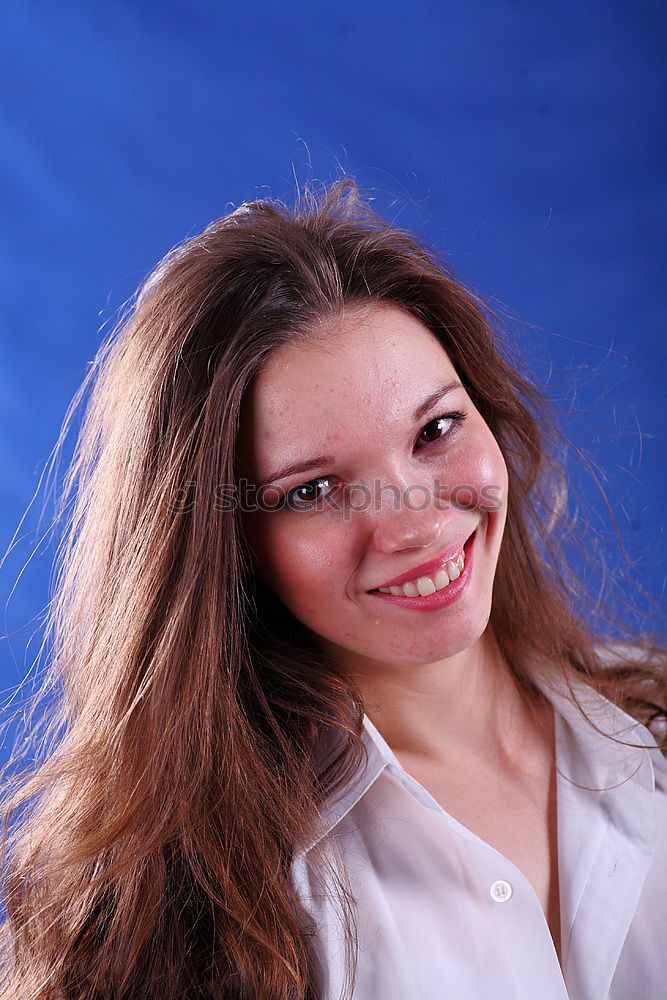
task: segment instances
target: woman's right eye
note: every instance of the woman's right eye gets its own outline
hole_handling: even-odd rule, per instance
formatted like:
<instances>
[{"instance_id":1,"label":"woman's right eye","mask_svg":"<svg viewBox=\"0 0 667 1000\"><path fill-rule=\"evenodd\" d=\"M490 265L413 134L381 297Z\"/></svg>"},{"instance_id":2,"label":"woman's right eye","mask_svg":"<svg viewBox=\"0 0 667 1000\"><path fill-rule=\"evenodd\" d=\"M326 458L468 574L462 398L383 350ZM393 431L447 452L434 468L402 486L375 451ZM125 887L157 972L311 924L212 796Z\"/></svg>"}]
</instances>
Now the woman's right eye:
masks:
<instances>
[{"instance_id":1,"label":"woman's right eye","mask_svg":"<svg viewBox=\"0 0 667 1000\"><path fill-rule=\"evenodd\" d=\"M328 485L330 482L330 477L319 477L313 480L295 487L290 490L284 495L280 504L280 508L288 508L294 510L306 510L310 509L319 501L323 499L323 494L317 492L320 484L324 484Z\"/></svg>"}]
</instances>

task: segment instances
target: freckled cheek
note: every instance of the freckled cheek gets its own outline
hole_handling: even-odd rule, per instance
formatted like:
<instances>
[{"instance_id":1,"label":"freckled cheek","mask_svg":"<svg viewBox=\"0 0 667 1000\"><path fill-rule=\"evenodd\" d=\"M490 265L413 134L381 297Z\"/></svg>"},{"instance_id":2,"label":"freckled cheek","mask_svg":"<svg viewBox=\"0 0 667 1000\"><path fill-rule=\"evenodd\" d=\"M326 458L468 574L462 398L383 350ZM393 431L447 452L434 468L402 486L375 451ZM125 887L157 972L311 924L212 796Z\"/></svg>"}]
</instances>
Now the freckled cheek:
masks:
<instances>
[{"instance_id":1,"label":"freckled cheek","mask_svg":"<svg viewBox=\"0 0 667 1000\"><path fill-rule=\"evenodd\" d=\"M305 603L311 605L319 598L324 599L338 595L343 591L355 564L348 559L345 541L337 531L327 531L325 526L313 524L301 526L276 523L256 533L253 546L260 560L262 577L286 603L294 607Z\"/></svg>"},{"instance_id":2,"label":"freckled cheek","mask_svg":"<svg viewBox=\"0 0 667 1000\"><path fill-rule=\"evenodd\" d=\"M472 442L469 441L456 452L451 454L443 480L451 488L463 485L474 487L477 494L484 496L487 491L492 491L493 495L505 502L507 490L507 470L502 453L494 438L487 429Z\"/></svg>"}]
</instances>

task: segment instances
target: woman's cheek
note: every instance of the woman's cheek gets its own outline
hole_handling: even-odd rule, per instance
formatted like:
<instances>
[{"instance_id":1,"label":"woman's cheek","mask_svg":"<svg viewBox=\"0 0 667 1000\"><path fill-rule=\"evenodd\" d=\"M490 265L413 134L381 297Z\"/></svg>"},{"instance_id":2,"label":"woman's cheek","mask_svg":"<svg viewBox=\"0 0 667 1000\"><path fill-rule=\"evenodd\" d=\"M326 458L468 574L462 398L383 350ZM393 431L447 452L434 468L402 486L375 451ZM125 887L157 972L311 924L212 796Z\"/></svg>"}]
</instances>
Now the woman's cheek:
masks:
<instances>
[{"instance_id":1,"label":"woman's cheek","mask_svg":"<svg viewBox=\"0 0 667 1000\"><path fill-rule=\"evenodd\" d=\"M484 425L472 439L468 439L449 455L447 463L441 474L440 482L453 494L459 493L463 496L464 486L470 489L464 492L472 494L472 506L479 506L489 496L501 499L504 505L507 488L507 468L501 451L489 429Z\"/></svg>"},{"instance_id":2,"label":"woman's cheek","mask_svg":"<svg viewBox=\"0 0 667 1000\"><path fill-rule=\"evenodd\" d=\"M301 524L290 523L274 524L262 533L260 545L262 555L263 575L266 581L284 602L294 608L301 605L309 606L335 594L337 583L342 573L340 540L337 533L326 530L326 526L315 524L312 518L308 524L303 523L305 515ZM299 512L288 512L285 517L291 517L293 521L299 521Z\"/></svg>"}]
</instances>

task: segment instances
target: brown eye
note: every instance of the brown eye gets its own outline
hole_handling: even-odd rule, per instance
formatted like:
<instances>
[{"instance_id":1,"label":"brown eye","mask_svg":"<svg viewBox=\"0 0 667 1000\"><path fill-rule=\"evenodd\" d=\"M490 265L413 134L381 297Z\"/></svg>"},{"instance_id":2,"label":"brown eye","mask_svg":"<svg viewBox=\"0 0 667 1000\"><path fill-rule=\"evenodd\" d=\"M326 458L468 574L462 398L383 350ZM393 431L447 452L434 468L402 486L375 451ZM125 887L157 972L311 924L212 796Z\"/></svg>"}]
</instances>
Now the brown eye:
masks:
<instances>
[{"instance_id":1,"label":"brown eye","mask_svg":"<svg viewBox=\"0 0 667 1000\"><path fill-rule=\"evenodd\" d=\"M323 498L322 490L326 491L330 484L330 477L318 477L318 478L293 488L284 496L280 506L290 508L294 510L307 510Z\"/></svg>"},{"instance_id":2,"label":"brown eye","mask_svg":"<svg viewBox=\"0 0 667 1000\"><path fill-rule=\"evenodd\" d=\"M428 422L422 429L417 440L424 444L434 443L447 435L457 423L460 423L464 418L464 414L458 412L454 412L439 416Z\"/></svg>"},{"instance_id":3,"label":"brown eye","mask_svg":"<svg viewBox=\"0 0 667 1000\"><path fill-rule=\"evenodd\" d=\"M307 501L317 499L318 481L314 482L308 483L296 488L292 495L296 500Z\"/></svg>"}]
</instances>

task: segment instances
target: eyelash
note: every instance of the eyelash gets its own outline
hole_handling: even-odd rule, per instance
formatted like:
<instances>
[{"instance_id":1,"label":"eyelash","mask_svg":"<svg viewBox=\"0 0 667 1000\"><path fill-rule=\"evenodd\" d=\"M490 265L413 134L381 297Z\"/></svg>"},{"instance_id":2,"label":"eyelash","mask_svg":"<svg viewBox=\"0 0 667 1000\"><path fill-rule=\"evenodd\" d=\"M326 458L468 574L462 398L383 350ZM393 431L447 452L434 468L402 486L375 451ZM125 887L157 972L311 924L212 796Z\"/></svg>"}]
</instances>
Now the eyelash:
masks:
<instances>
[{"instance_id":1,"label":"eyelash","mask_svg":"<svg viewBox=\"0 0 667 1000\"><path fill-rule=\"evenodd\" d=\"M290 504L290 499L298 490L313 486L331 477L321 476L294 487L285 493L275 509L282 509L287 508L294 511L304 512L310 509L308 505L316 502L318 498L308 498L302 507L295 507ZM442 420L450 420L454 422L442 436L431 442L425 442L424 446L431 444L437 444L448 437L460 427L467 416L461 411L456 410L435 417L424 424L419 433L418 438L429 425Z\"/></svg>"}]
</instances>

